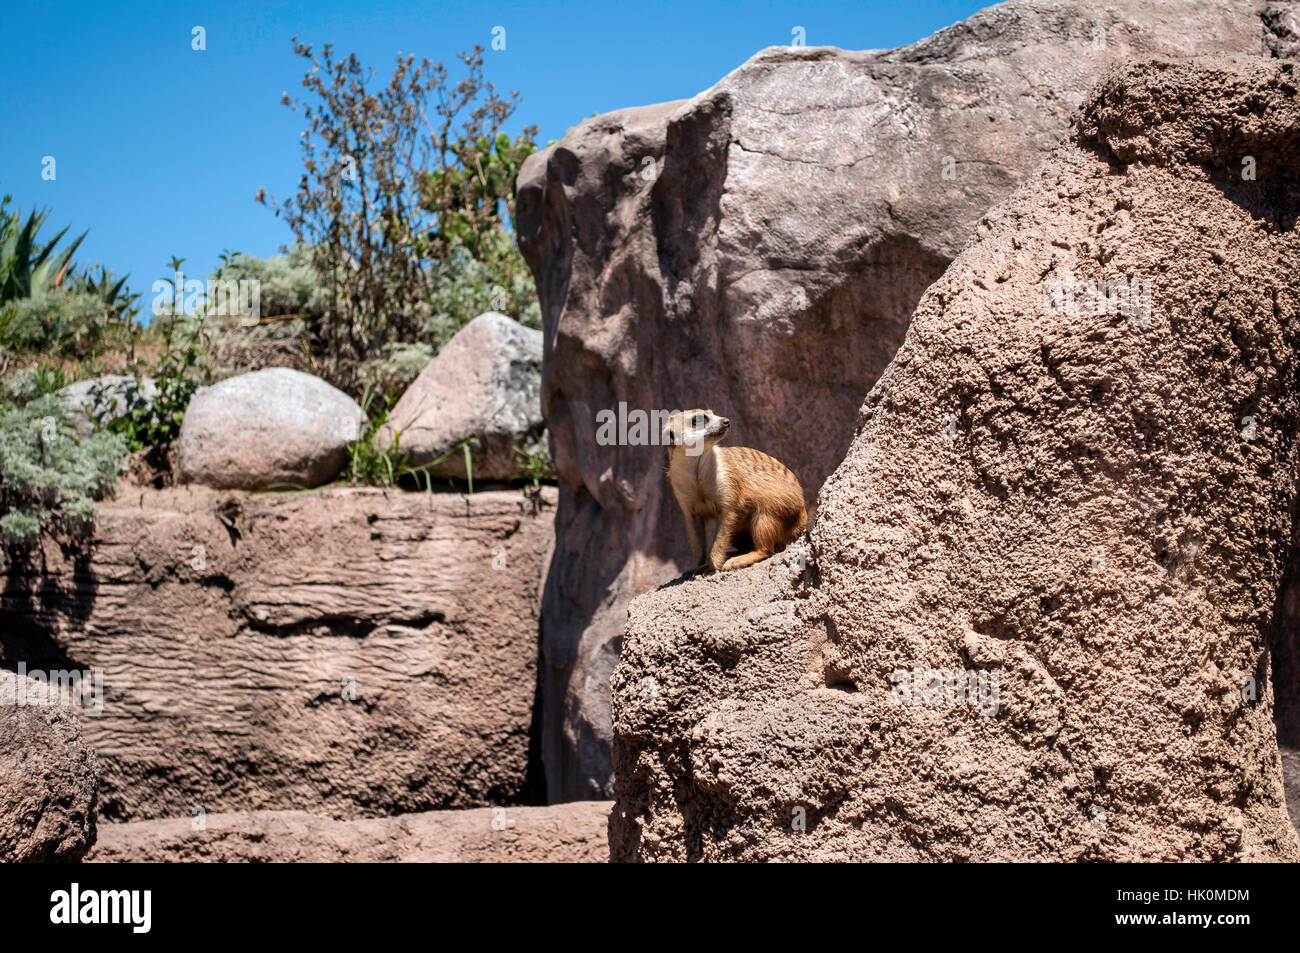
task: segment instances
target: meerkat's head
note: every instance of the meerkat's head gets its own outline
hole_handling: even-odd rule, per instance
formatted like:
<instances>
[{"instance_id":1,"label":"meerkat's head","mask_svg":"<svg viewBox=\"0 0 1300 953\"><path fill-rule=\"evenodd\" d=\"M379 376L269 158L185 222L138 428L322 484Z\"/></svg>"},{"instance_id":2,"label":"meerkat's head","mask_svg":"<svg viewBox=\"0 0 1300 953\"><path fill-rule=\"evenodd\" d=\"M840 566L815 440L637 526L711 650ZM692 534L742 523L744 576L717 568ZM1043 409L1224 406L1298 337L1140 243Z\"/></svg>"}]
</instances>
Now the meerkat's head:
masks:
<instances>
[{"instance_id":1,"label":"meerkat's head","mask_svg":"<svg viewBox=\"0 0 1300 953\"><path fill-rule=\"evenodd\" d=\"M722 440L728 432L730 425L729 419L714 414L712 410L695 409L681 412L670 416L663 430L662 439L670 462L678 454L697 457Z\"/></svg>"}]
</instances>

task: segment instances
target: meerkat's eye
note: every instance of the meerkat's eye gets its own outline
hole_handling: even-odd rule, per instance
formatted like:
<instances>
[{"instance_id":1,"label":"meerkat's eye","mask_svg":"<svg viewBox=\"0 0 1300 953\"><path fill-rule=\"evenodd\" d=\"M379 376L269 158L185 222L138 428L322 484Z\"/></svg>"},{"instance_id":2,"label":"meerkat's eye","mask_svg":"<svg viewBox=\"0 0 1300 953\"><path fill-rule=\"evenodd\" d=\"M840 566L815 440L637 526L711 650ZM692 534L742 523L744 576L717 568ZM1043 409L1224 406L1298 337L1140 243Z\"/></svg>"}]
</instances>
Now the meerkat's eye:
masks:
<instances>
[{"instance_id":1,"label":"meerkat's eye","mask_svg":"<svg viewBox=\"0 0 1300 953\"><path fill-rule=\"evenodd\" d=\"M704 426L707 421L707 417L702 414L696 414L692 420L692 425L698 427Z\"/></svg>"}]
</instances>

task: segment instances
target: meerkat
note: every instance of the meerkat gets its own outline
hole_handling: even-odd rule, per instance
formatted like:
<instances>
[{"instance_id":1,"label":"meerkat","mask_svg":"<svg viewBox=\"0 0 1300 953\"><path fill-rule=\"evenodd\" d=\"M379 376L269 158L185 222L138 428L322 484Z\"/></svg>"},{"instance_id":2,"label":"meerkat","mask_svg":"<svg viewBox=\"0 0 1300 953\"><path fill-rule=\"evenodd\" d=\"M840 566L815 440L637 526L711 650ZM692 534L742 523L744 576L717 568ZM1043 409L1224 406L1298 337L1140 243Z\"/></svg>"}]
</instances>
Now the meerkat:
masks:
<instances>
[{"instance_id":1,"label":"meerkat","mask_svg":"<svg viewBox=\"0 0 1300 953\"><path fill-rule=\"evenodd\" d=\"M668 463L668 476L674 496L685 518L695 566L702 569L706 564L715 571L739 569L768 558L804 531L807 522L802 487L793 473L779 461L759 451L743 447L717 447L729 430L730 422L709 410L695 409L672 415L664 427L663 437ZM727 559L728 544L739 534L749 534L754 550ZM717 520L717 532L705 563L705 521Z\"/></svg>"}]
</instances>

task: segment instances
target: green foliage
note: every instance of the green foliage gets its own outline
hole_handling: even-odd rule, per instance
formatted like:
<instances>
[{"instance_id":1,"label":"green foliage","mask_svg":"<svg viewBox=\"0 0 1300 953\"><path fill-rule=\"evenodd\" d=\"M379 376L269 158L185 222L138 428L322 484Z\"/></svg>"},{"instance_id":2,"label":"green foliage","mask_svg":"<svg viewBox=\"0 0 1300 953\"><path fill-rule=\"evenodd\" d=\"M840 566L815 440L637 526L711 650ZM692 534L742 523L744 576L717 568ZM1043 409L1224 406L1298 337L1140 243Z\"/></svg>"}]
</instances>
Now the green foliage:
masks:
<instances>
[{"instance_id":1,"label":"green foliage","mask_svg":"<svg viewBox=\"0 0 1300 953\"><path fill-rule=\"evenodd\" d=\"M300 246L294 246L284 254L263 258L236 252L224 252L221 256L222 263L213 273L212 277L225 280L254 280L260 282L260 311L263 318L293 316L319 322L328 309L328 294L313 266L311 251Z\"/></svg>"},{"instance_id":2,"label":"green foliage","mask_svg":"<svg viewBox=\"0 0 1300 953\"><path fill-rule=\"evenodd\" d=\"M68 376L62 368L43 363L20 369L0 381L0 401L20 405L24 405L42 396L54 393L69 383Z\"/></svg>"},{"instance_id":3,"label":"green foliage","mask_svg":"<svg viewBox=\"0 0 1300 953\"><path fill-rule=\"evenodd\" d=\"M497 250L488 245L505 230L503 212L513 219L515 183L524 160L535 151L534 130L513 140L506 134L498 131L494 136L462 137L449 145L438 168L424 173L420 181L420 206L435 216L436 222L431 235L431 250L436 257L444 257L453 244L459 244L478 260L490 263Z\"/></svg>"},{"instance_id":4,"label":"green foliage","mask_svg":"<svg viewBox=\"0 0 1300 953\"><path fill-rule=\"evenodd\" d=\"M145 392L138 379L126 385L122 394L115 394L101 388L91 396L104 407L96 426L120 437L131 452L168 445L178 437L185 412L194 392L200 386L211 382L210 341L213 328L201 317L166 313L154 317L162 340L162 353L149 369L158 391L151 396Z\"/></svg>"},{"instance_id":5,"label":"green foliage","mask_svg":"<svg viewBox=\"0 0 1300 953\"><path fill-rule=\"evenodd\" d=\"M95 422L98 429L120 436L127 450L134 452L154 447L165 446L177 438L186 408L195 388L191 383L173 379L162 382L157 393L151 396L142 386L139 379L135 379L111 393L103 389L92 390L92 396L101 409Z\"/></svg>"},{"instance_id":6,"label":"green foliage","mask_svg":"<svg viewBox=\"0 0 1300 953\"><path fill-rule=\"evenodd\" d=\"M361 405L367 419L358 438L348 445L349 462L343 475L349 483L381 487L395 487L405 480L421 484L428 490L432 490L431 468L446 459L449 454L423 466L416 467L409 464L409 454L400 447L400 433L396 433L391 440L384 440L380 432L387 425L391 402L391 397L372 412L379 397L368 387L362 395Z\"/></svg>"},{"instance_id":7,"label":"green foliage","mask_svg":"<svg viewBox=\"0 0 1300 953\"><path fill-rule=\"evenodd\" d=\"M437 350L475 317L487 311L495 311L508 315L528 327L541 328L541 317L532 276L510 235L502 230L480 241L481 257L474 256L458 241L452 241L446 256L432 265L430 290L428 296L429 316L424 327L424 336Z\"/></svg>"},{"instance_id":8,"label":"green foliage","mask_svg":"<svg viewBox=\"0 0 1300 953\"><path fill-rule=\"evenodd\" d=\"M538 449L530 453L520 449L516 451L520 459L520 473L527 482L523 491L527 494L536 494L540 489L542 482L554 480L556 475L546 446L544 442Z\"/></svg>"},{"instance_id":9,"label":"green foliage","mask_svg":"<svg viewBox=\"0 0 1300 953\"><path fill-rule=\"evenodd\" d=\"M391 395L372 413L379 396L368 387L360 400L366 419L359 438L348 446L349 461L343 476L349 483L388 488L413 483L431 492L434 478L433 469L457 453L464 453L469 485L469 493L473 493L471 438L462 441L434 460L419 466L411 465L409 454L401 448L399 431L386 441L380 433L388 423L389 413L393 399Z\"/></svg>"},{"instance_id":10,"label":"green foliage","mask_svg":"<svg viewBox=\"0 0 1300 953\"><path fill-rule=\"evenodd\" d=\"M125 278L115 280L108 269L78 271L71 258L85 237L85 232L60 251L58 246L69 229L65 227L46 242L39 235L49 211L31 211L25 219L9 209L10 195L0 199L0 347L21 352L44 352L84 360L130 334L137 296L126 291Z\"/></svg>"},{"instance_id":11,"label":"green foliage","mask_svg":"<svg viewBox=\"0 0 1300 953\"><path fill-rule=\"evenodd\" d=\"M519 165L533 149L533 126L513 141L499 130L516 109L518 93L500 97L483 75L483 48L458 55L466 74L453 86L442 63L399 56L387 84L375 84L375 71L364 68L355 55L336 59L329 44L318 55L295 38L293 51L311 64L301 83L310 95L306 101L282 99L307 121L302 143L304 173L297 194L281 204L259 192L258 199L287 221L299 246L307 249L325 288L325 310L309 327L310 346L321 359L321 374L345 389L356 391L360 363L383 356L385 345L443 341L479 312L467 312L470 298L490 299L499 285L500 311L524 310L533 293L518 280L522 264L504 227ZM485 266L477 271L467 269L465 258ZM450 277L454 287L439 288Z\"/></svg>"},{"instance_id":12,"label":"green foliage","mask_svg":"<svg viewBox=\"0 0 1300 953\"><path fill-rule=\"evenodd\" d=\"M222 252L220 264L210 278L233 282L256 281L259 288L259 315L257 321L223 319L215 316L209 320L213 372L221 376L275 366L284 366L316 373L318 369L315 362L309 329L321 321L327 309L327 296L312 263L310 251L296 246L279 255L263 258L232 251Z\"/></svg>"},{"instance_id":13,"label":"green foliage","mask_svg":"<svg viewBox=\"0 0 1300 953\"><path fill-rule=\"evenodd\" d=\"M429 264L429 290L416 311L421 321L414 340L391 340L382 343L356 364L354 372L334 381L355 394L368 387L379 395L394 396L404 390L452 336L478 315L490 310L508 314L527 326L540 328L540 313L532 277L510 234L500 229L479 239L480 258L472 255L458 239L449 243L445 257ZM255 326L213 327L213 369L227 373L269 366L294 366L317 372L313 359L326 349L325 343L314 338L309 330L319 322L326 307L327 295L311 264L311 252L299 246L282 255L265 258L227 252L213 278L261 281L261 323Z\"/></svg>"},{"instance_id":14,"label":"green foliage","mask_svg":"<svg viewBox=\"0 0 1300 953\"><path fill-rule=\"evenodd\" d=\"M19 352L34 353L38 352L78 359L92 358L106 348L120 343L129 333L129 326L105 304L100 296L83 291L56 288L48 290L39 290L30 296L11 300L0 307L0 346Z\"/></svg>"},{"instance_id":15,"label":"green foliage","mask_svg":"<svg viewBox=\"0 0 1300 953\"><path fill-rule=\"evenodd\" d=\"M87 440L77 440L58 397L46 394L21 407L0 406L0 514L0 563L6 559L3 550L12 551L33 544L44 531L77 539L86 537L93 527L96 503L114 486L126 449L120 436L100 432Z\"/></svg>"},{"instance_id":16,"label":"green foliage","mask_svg":"<svg viewBox=\"0 0 1300 953\"><path fill-rule=\"evenodd\" d=\"M100 270L98 276L90 269L71 272L66 283L70 291L81 293L99 300L108 314L120 320L128 317L132 317L139 311L136 305L139 295L128 290L126 286L127 276L115 279L113 271L99 265Z\"/></svg>"},{"instance_id":17,"label":"green foliage","mask_svg":"<svg viewBox=\"0 0 1300 953\"><path fill-rule=\"evenodd\" d=\"M358 368L358 378L364 386L376 394L391 400L405 390L434 357L436 348L424 342L409 344L395 342L385 345L381 356L361 363Z\"/></svg>"},{"instance_id":18,"label":"green foliage","mask_svg":"<svg viewBox=\"0 0 1300 953\"><path fill-rule=\"evenodd\" d=\"M270 367L288 367L331 379L322 370L312 338L312 313L301 309L269 315L265 310L257 321L212 317L205 317L209 333L213 377L220 379L238 374ZM359 397L360 390L347 386L348 382L334 378L332 382ZM285 298L277 307L290 307Z\"/></svg>"},{"instance_id":19,"label":"green foliage","mask_svg":"<svg viewBox=\"0 0 1300 953\"><path fill-rule=\"evenodd\" d=\"M12 197L6 194L0 201L0 305L57 287L63 280L71 266L71 258L85 237L85 232L62 251L57 251L57 246L67 232L67 226L47 242L42 242L37 235L50 212L32 210L24 223L19 213L7 210Z\"/></svg>"},{"instance_id":20,"label":"green foliage","mask_svg":"<svg viewBox=\"0 0 1300 953\"><path fill-rule=\"evenodd\" d=\"M181 314L165 313L154 317L162 345L160 358L151 366L150 374L158 381L178 380L197 386L210 383L212 378L210 355L213 329L210 323L198 317Z\"/></svg>"}]
</instances>

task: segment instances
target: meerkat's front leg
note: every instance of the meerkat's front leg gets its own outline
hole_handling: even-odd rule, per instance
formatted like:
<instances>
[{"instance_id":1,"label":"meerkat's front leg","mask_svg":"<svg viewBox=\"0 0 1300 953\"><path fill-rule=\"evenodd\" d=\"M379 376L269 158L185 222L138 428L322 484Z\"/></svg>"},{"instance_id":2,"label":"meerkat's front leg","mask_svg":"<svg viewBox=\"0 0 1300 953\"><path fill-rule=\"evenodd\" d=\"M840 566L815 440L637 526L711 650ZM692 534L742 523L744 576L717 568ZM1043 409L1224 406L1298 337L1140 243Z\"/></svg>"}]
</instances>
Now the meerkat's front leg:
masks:
<instances>
[{"instance_id":1,"label":"meerkat's front leg","mask_svg":"<svg viewBox=\"0 0 1300 953\"><path fill-rule=\"evenodd\" d=\"M722 571L726 560L726 554L732 537L737 527L737 520L735 516L727 511L719 515L717 532L710 555L710 565L715 572Z\"/></svg>"},{"instance_id":2,"label":"meerkat's front leg","mask_svg":"<svg viewBox=\"0 0 1300 953\"><path fill-rule=\"evenodd\" d=\"M706 565L706 554L705 545L706 539L704 522L688 512L687 517L687 527L692 556L692 569L697 569Z\"/></svg>"},{"instance_id":3,"label":"meerkat's front leg","mask_svg":"<svg viewBox=\"0 0 1300 953\"><path fill-rule=\"evenodd\" d=\"M704 566L704 537L702 523L693 512L693 508L677 496L676 498L685 520L692 556L692 566L696 568Z\"/></svg>"},{"instance_id":4,"label":"meerkat's front leg","mask_svg":"<svg viewBox=\"0 0 1300 953\"><path fill-rule=\"evenodd\" d=\"M709 565L708 556L708 547L707 522L703 517L695 516L693 520L694 528L692 533L693 565L694 569L703 569ZM698 545L695 544L698 539Z\"/></svg>"}]
</instances>

